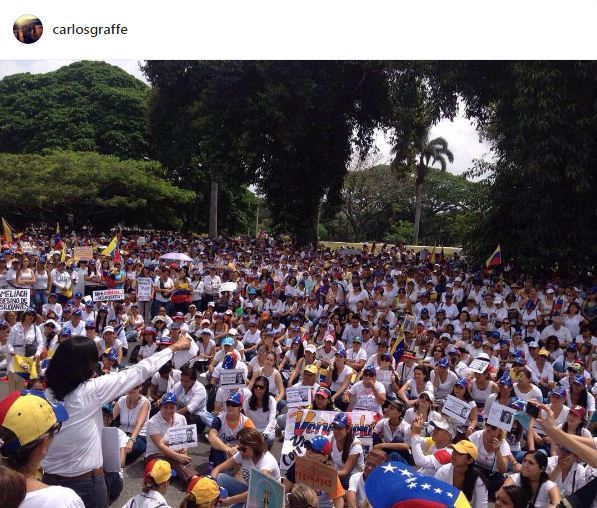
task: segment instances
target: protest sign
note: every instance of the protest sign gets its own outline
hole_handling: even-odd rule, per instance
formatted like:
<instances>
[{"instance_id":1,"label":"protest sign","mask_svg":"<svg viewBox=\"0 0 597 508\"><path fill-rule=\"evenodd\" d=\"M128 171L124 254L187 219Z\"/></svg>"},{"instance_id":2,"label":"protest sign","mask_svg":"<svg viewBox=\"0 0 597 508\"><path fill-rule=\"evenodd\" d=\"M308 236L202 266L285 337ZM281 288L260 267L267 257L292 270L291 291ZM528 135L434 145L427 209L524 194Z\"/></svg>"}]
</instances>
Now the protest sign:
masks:
<instances>
[{"instance_id":1,"label":"protest sign","mask_svg":"<svg viewBox=\"0 0 597 508\"><path fill-rule=\"evenodd\" d=\"M95 302L110 301L115 301L124 300L124 289L111 289L109 290L105 290L93 291L93 299Z\"/></svg>"},{"instance_id":2,"label":"protest sign","mask_svg":"<svg viewBox=\"0 0 597 508\"><path fill-rule=\"evenodd\" d=\"M137 300L142 302L146 302L151 301L151 295L153 282L150 277L139 277L135 280L137 280Z\"/></svg>"},{"instance_id":3,"label":"protest sign","mask_svg":"<svg viewBox=\"0 0 597 508\"><path fill-rule=\"evenodd\" d=\"M324 491L332 496L336 495L338 479L337 471L333 467L325 465L312 459L305 457L297 457L295 464L296 483L302 483L308 485L317 491Z\"/></svg>"},{"instance_id":4,"label":"protest sign","mask_svg":"<svg viewBox=\"0 0 597 508\"><path fill-rule=\"evenodd\" d=\"M287 413L283 444L280 459L280 468L285 471L291 466L297 456L303 456L305 448L305 441L311 439L317 435L332 435L331 424L338 413L333 411L324 411L304 409L294 409L290 408ZM352 419L352 434L366 447L372 444L373 429L379 418L375 412L369 411L354 411L349 413Z\"/></svg>"},{"instance_id":5,"label":"protest sign","mask_svg":"<svg viewBox=\"0 0 597 508\"><path fill-rule=\"evenodd\" d=\"M198 352L198 346L196 342L191 339L190 344L190 348L187 350L176 351L173 355L172 360L175 368L179 369L190 361L195 358Z\"/></svg>"},{"instance_id":6,"label":"protest sign","mask_svg":"<svg viewBox=\"0 0 597 508\"><path fill-rule=\"evenodd\" d=\"M115 427L102 427L101 443L103 458L103 468L105 472L115 473L119 472L121 467L120 460L120 450L119 429Z\"/></svg>"},{"instance_id":7,"label":"protest sign","mask_svg":"<svg viewBox=\"0 0 597 508\"><path fill-rule=\"evenodd\" d=\"M442 413L449 417L458 423L464 425L467 421L469 415L472 409L472 404L465 401L457 398L451 395L448 395L443 406Z\"/></svg>"},{"instance_id":8,"label":"protest sign","mask_svg":"<svg viewBox=\"0 0 597 508\"><path fill-rule=\"evenodd\" d=\"M500 404L495 401L492 405L486 422L489 424L505 430L509 432L511 430L515 413L516 415L517 410Z\"/></svg>"},{"instance_id":9,"label":"protest sign","mask_svg":"<svg viewBox=\"0 0 597 508\"><path fill-rule=\"evenodd\" d=\"M173 450L179 450L198 446L197 429L196 425L192 424L193 425L176 426L170 427L167 431L164 439L168 444L169 448Z\"/></svg>"},{"instance_id":10,"label":"protest sign","mask_svg":"<svg viewBox=\"0 0 597 508\"><path fill-rule=\"evenodd\" d=\"M245 385L245 373L243 369L220 369L220 376L219 380L220 386L226 386L230 387L233 386L240 387Z\"/></svg>"},{"instance_id":11,"label":"protest sign","mask_svg":"<svg viewBox=\"0 0 597 508\"><path fill-rule=\"evenodd\" d=\"M136 241L137 245L140 246L144 245L147 243L146 239L147 238L143 236L139 236Z\"/></svg>"},{"instance_id":12,"label":"protest sign","mask_svg":"<svg viewBox=\"0 0 597 508\"><path fill-rule=\"evenodd\" d=\"M73 254L75 261L79 261L83 260L85 261L89 261L93 260L93 252L94 250L92 246L75 246Z\"/></svg>"},{"instance_id":13,"label":"protest sign","mask_svg":"<svg viewBox=\"0 0 597 508\"><path fill-rule=\"evenodd\" d=\"M476 358L471 361L471 362L468 368L474 372L480 373L484 373L487 368L489 365L489 360Z\"/></svg>"},{"instance_id":14,"label":"protest sign","mask_svg":"<svg viewBox=\"0 0 597 508\"><path fill-rule=\"evenodd\" d=\"M0 289L0 311L25 311L30 305L30 289Z\"/></svg>"},{"instance_id":15,"label":"protest sign","mask_svg":"<svg viewBox=\"0 0 597 508\"><path fill-rule=\"evenodd\" d=\"M283 485L255 468L251 472L249 483L249 490L246 508L283 508L284 504L284 489Z\"/></svg>"},{"instance_id":16,"label":"protest sign","mask_svg":"<svg viewBox=\"0 0 597 508\"><path fill-rule=\"evenodd\" d=\"M289 387L286 391L286 398L288 407L305 407L311 404L311 386L301 386L299 387Z\"/></svg>"}]
</instances>

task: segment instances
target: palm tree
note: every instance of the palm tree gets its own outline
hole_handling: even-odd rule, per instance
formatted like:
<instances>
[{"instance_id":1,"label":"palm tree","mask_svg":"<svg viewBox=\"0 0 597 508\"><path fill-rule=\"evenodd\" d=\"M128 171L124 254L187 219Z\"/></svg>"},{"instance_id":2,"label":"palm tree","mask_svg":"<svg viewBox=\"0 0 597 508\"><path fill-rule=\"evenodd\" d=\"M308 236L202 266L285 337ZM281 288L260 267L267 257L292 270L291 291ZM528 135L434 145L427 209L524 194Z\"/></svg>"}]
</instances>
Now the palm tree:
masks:
<instances>
[{"instance_id":1,"label":"palm tree","mask_svg":"<svg viewBox=\"0 0 597 508\"><path fill-rule=\"evenodd\" d=\"M445 138L439 137L429 140L429 127L416 142L414 142L411 148L417 160L416 165L416 203L414 229L414 245L418 244L420 220L422 204L423 190L424 185L429 169L437 163L439 163L441 171L446 171L447 167L447 162L453 163L454 159L453 153L448 148L448 143ZM391 165L396 170L403 162L403 157L404 151L402 146L398 144L392 148L391 153L395 155Z\"/></svg>"}]
</instances>

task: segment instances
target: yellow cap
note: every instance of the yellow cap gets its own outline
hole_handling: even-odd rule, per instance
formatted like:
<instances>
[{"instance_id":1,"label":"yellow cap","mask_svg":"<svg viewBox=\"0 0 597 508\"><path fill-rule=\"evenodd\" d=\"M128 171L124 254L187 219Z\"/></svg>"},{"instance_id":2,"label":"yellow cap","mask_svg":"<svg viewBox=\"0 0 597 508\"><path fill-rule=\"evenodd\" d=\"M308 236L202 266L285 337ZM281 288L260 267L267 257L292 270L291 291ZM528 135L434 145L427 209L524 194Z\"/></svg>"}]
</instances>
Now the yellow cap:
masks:
<instances>
[{"instance_id":1,"label":"yellow cap","mask_svg":"<svg viewBox=\"0 0 597 508\"><path fill-rule=\"evenodd\" d=\"M471 456L475 461L478 455L478 451L476 445L471 442L467 440L462 440L450 446L454 449L454 450L462 454L467 454Z\"/></svg>"},{"instance_id":2,"label":"yellow cap","mask_svg":"<svg viewBox=\"0 0 597 508\"><path fill-rule=\"evenodd\" d=\"M549 351L544 348L543 348L539 350L538 355L543 356L547 356L548 358L550 354Z\"/></svg>"},{"instance_id":3,"label":"yellow cap","mask_svg":"<svg viewBox=\"0 0 597 508\"><path fill-rule=\"evenodd\" d=\"M313 364L309 364L311 365L307 365L303 370L312 374L317 374L318 372L317 366Z\"/></svg>"},{"instance_id":4,"label":"yellow cap","mask_svg":"<svg viewBox=\"0 0 597 508\"><path fill-rule=\"evenodd\" d=\"M213 501L219 497L220 497L221 493L219 486L213 479L206 477L194 477L189 483L187 490L187 492L192 493L195 497L196 504L207 503Z\"/></svg>"},{"instance_id":5,"label":"yellow cap","mask_svg":"<svg viewBox=\"0 0 597 508\"><path fill-rule=\"evenodd\" d=\"M171 467L169 463L165 460L161 460L151 459L147 464L145 468L145 480L150 475L153 479L156 484L161 484L171 479Z\"/></svg>"}]
</instances>

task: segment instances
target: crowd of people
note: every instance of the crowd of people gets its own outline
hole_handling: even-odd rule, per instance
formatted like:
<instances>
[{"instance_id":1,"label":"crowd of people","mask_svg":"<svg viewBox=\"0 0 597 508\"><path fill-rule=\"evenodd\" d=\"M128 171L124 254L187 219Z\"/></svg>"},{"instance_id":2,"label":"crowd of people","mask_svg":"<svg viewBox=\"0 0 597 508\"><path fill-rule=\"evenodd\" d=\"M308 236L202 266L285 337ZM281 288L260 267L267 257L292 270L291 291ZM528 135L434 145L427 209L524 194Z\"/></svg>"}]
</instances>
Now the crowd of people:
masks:
<instances>
[{"instance_id":1,"label":"crowd of people","mask_svg":"<svg viewBox=\"0 0 597 508\"><path fill-rule=\"evenodd\" d=\"M173 476L188 492L182 506L244 506L252 472L256 469L284 485L288 506L377 508L380 472L408 471L457 487L471 507L510 507L591 506L597 490L597 383L597 288L591 278L575 279L517 273L515 264L491 272L473 267L457 254L448 257L398 246L365 245L356 252L300 249L271 237L209 239L172 233L130 231L116 233L117 249L104 250L113 238L88 229L59 238L40 228L26 231L15 244L4 245L0 257L0 289L30 289L31 302L26 310L0 312L0 368L27 381L27 390L12 392L0 402L0 505L10 507L104 507L119 497L123 487L123 467L144 460L142 490L125 507L168 506L168 486ZM306 439L304 456L335 468L339 480L335 491L314 490L296 480L295 464L285 467L272 446L284 437L288 413L287 389L309 387L303 408L332 413L327 433ZM211 450L201 462L184 447L171 443L171 428L192 427ZM105 471L102 449L102 428L117 428L120 471ZM370 414L374 423L370 441L355 436L354 411ZM393 493L390 505L422 493L414 481ZM123 290L120 300L99 301L101 290ZM75 260L75 246L92 246L92 258ZM465 410L459 417L451 413L456 406ZM496 407L505 410L495 419Z\"/></svg>"}]
</instances>

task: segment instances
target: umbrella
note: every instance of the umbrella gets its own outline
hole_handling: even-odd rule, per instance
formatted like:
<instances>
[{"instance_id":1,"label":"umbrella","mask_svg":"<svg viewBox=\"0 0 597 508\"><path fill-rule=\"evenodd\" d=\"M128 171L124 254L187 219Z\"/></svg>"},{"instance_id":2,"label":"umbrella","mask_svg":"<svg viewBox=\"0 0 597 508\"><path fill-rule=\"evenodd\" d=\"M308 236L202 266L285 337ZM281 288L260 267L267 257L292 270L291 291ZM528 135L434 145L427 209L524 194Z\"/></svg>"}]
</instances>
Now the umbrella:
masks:
<instances>
[{"instance_id":1,"label":"umbrella","mask_svg":"<svg viewBox=\"0 0 597 508\"><path fill-rule=\"evenodd\" d=\"M220 292L232 292L236 290L237 288L237 283L233 282L225 282L219 287Z\"/></svg>"},{"instance_id":2,"label":"umbrella","mask_svg":"<svg viewBox=\"0 0 597 508\"><path fill-rule=\"evenodd\" d=\"M160 255L160 259L166 260L169 261L178 261L191 262L194 260L186 254L182 253L172 252L174 253L168 253L161 256Z\"/></svg>"}]
</instances>

